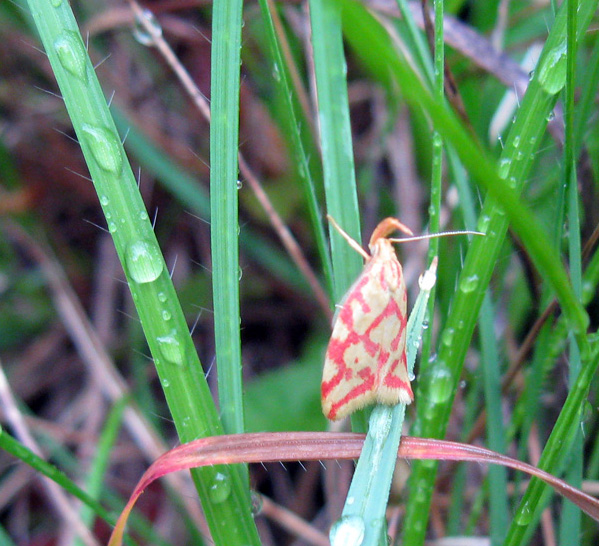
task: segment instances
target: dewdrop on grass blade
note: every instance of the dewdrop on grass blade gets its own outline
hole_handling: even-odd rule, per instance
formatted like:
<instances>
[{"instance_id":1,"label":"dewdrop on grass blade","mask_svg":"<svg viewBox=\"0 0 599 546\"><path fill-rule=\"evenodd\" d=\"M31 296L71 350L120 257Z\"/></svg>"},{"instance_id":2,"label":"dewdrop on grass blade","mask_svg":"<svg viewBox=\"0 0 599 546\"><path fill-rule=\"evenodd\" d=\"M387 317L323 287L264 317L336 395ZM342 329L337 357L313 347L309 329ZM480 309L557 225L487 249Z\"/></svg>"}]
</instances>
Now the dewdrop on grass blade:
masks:
<instances>
[{"instance_id":1,"label":"dewdrop on grass blade","mask_svg":"<svg viewBox=\"0 0 599 546\"><path fill-rule=\"evenodd\" d=\"M369 255L328 215L329 220L350 245L365 258L366 264L363 271L348 291L339 305L334 321L333 330L326 354L321 387L321 397L323 413L330 420L341 419L371 403L390 405L411 403L413 398L406 358L407 294L403 273L392 243L418 240L454 234L473 234L477 232L450 232L414 237L412 231L395 218L387 218L381 221L375 229L369 241ZM398 229L411 237L395 239L387 237Z\"/></svg>"}]
</instances>

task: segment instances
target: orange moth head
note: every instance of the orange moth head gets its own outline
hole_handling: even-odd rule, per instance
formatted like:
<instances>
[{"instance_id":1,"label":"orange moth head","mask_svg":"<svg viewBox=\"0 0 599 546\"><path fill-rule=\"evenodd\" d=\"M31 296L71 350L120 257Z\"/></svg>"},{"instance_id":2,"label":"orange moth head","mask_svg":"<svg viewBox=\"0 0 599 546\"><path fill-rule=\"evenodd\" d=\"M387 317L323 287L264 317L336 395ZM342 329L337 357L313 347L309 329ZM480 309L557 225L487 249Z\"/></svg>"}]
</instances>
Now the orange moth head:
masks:
<instances>
[{"instance_id":1,"label":"orange moth head","mask_svg":"<svg viewBox=\"0 0 599 546\"><path fill-rule=\"evenodd\" d=\"M376 255L389 257L389 253L392 253L395 258L395 252L390 241L386 238L397 229L411 236L414 235L412 231L398 220L392 217L388 217L381 221L374 230L369 241L369 248L373 257Z\"/></svg>"},{"instance_id":2,"label":"orange moth head","mask_svg":"<svg viewBox=\"0 0 599 546\"><path fill-rule=\"evenodd\" d=\"M388 217L381 221L374 230L370 239L369 246L371 246L379 239L388 237L393 231L399 230L410 236L414 235L410 228L406 226L394 217Z\"/></svg>"}]
</instances>

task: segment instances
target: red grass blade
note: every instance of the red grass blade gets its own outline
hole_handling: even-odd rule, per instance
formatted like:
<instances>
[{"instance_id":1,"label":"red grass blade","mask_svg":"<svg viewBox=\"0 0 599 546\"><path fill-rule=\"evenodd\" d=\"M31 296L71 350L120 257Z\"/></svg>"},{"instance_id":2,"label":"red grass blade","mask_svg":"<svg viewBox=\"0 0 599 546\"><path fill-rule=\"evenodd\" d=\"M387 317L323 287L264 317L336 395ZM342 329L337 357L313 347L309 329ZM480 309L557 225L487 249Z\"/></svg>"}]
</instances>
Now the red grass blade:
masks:
<instances>
[{"instance_id":1,"label":"red grass blade","mask_svg":"<svg viewBox=\"0 0 599 546\"><path fill-rule=\"evenodd\" d=\"M224 464L308 460L355 459L359 457L365 435L348 433L310 432L286 432L282 433L253 433L203 438L177 447L164 454L151 465L139 481L119 519L109 542L109 546L120 546L127 519L135 503L146 487L156 479L168 473L207 465ZM559 493L573 502L593 519L599 522L599 500L571 486L565 482L535 467L484 448L460 443L431 439L403 437L399 448L398 457L409 459L428 459L466 461L499 464L528 473L543 480Z\"/></svg>"}]
</instances>

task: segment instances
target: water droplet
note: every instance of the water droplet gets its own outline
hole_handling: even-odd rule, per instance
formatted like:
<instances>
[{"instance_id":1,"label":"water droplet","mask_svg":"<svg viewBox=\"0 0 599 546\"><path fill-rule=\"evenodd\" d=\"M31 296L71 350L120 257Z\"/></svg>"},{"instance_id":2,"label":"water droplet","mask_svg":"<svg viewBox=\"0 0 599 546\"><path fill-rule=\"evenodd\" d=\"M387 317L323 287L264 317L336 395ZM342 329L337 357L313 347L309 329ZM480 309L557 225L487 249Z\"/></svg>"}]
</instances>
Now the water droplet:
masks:
<instances>
[{"instance_id":1,"label":"water droplet","mask_svg":"<svg viewBox=\"0 0 599 546\"><path fill-rule=\"evenodd\" d=\"M512 188L516 188L517 184L517 180L516 177L512 176L510 176L508 180L508 185Z\"/></svg>"},{"instance_id":2,"label":"water droplet","mask_svg":"<svg viewBox=\"0 0 599 546\"><path fill-rule=\"evenodd\" d=\"M360 546L363 541L365 533L365 524L363 519L358 516L344 516L335 523L332 527L329 535L331 543L331 546Z\"/></svg>"},{"instance_id":3,"label":"water droplet","mask_svg":"<svg viewBox=\"0 0 599 546\"><path fill-rule=\"evenodd\" d=\"M108 227L108 229L110 233L114 233L117 231L117 227L116 223L113 222L109 222Z\"/></svg>"},{"instance_id":4,"label":"water droplet","mask_svg":"<svg viewBox=\"0 0 599 546\"><path fill-rule=\"evenodd\" d=\"M121 144L117 137L108 129L84 124L82 127L84 141L87 143L95 160L100 167L104 170L117 174L121 172L123 161L121 151Z\"/></svg>"},{"instance_id":5,"label":"water droplet","mask_svg":"<svg viewBox=\"0 0 599 546\"><path fill-rule=\"evenodd\" d=\"M516 515L515 519L517 524L522 526L526 526L530 524L532 520L533 512L527 500L522 506L521 506Z\"/></svg>"},{"instance_id":6,"label":"water droplet","mask_svg":"<svg viewBox=\"0 0 599 546\"><path fill-rule=\"evenodd\" d=\"M498 169L498 173L499 177L504 179L507 177L511 163L510 159L504 158L502 158L499 163Z\"/></svg>"},{"instance_id":7,"label":"water droplet","mask_svg":"<svg viewBox=\"0 0 599 546\"><path fill-rule=\"evenodd\" d=\"M583 404L582 413L582 419L580 419L584 422L590 422L593 417L594 417L595 411L594 407L593 406L589 400L585 400Z\"/></svg>"},{"instance_id":8,"label":"water droplet","mask_svg":"<svg viewBox=\"0 0 599 546\"><path fill-rule=\"evenodd\" d=\"M414 381L416 376L415 375L413 372L408 372L408 378L410 382Z\"/></svg>"},{"instance_id":9,"label":"water droplet","mask_svg":"<svg viewBox=\"0 0 599 546\"><path fill-rule=\"evenodd\" d=\"M582 285L582 298L585 302L591 299L594 293L594 287L593 283L589 281L585 281Z\"/></svg>"},{"instance_id":10,"label":"water droplet","mask_svg":"<svg viewBox=\"0 0 599 546\"><path fill-rule=\"evenodd\" d=\"M175 330L172 330L170 333L164 336L160 336L156 338L161 354L168 362L179 365L183 365L185 362L186 353L184 344L180 342Z\"/></svg>"},{"instance_id":11,"label":"water droplet","mask_svg":"<svg viewBox=\"0 0 599 546\"><path fill-rule=\"evenodd\" d=\"M163 388L168 388L170 385L170 381L166 378L165 378L161 380L161 385L162 383Z\"/></svg>"},{"instance_id":12,"label":"water droplet","mask_svg":"<svg viewBox=\"0 0 599 546\"><path fill-rule=\"evenodd\" d=\"M130 276L135 281L139 283L146 283L155 281L160 275L164 268L164 262L156 244L153 244L145 240L138 240L129 245L126 252L126 262Z\"/></svg>"},{"instance_id":13,"label":"water droplet","mask_svg":"<svg viewBox=\"0 0 599 546\"><path fill-rule=\"evenodd\" d=\"M148 215L147 215L146 211L141 211L139 214L139 219L142 221L144 221L148 219Z\"/></svg>"},{"instance_id":14,"label":"water droplet","mask_svg":"<svg viewBox=\"0 0 599 546\"><path fill-rule=\"evenodd\" d=\"M431 459L422 459L420 462L421 467L425 469L429 469L429 470L434 468L436 464L436 461Z\"/></svg>"},{"instance_id":15,"label":"water droplet","mask_svg":"<svg viewBox=\"0 0 599 546\"><path fill-rule=\"evenodd\" d=\"M492 215L499 216L505 216L505 212L504 209L497 205L496 205L492 207Z\"/></svg>"},{"instance_id":16,"label":"water droplet","mask_svg":"<svg viewBox=\"0 0 599 546\"><path fill-rule=\"evenodd\" d=\"M54 8L57 8L61 6L62 0L51 0L51 3Z\"/></svg>"},{"instance_id":17,"label":"water droplet","mask_svg":"<svg viewBox=\"0 0 599 546\"><path fill-rule=\"evenodd\" d=\"M106 195L102 195L100 198L100 201L101 205L105 207L106 206L109 204L109 199Z\"/></svg>"},{"instance_id":18,"label":"water droplet","mask_svg":"<svg viewBox=\"0 0 599 546\"><path fill-rule=\"evenodd\" d=\"M515 136L513 142L513 144L514 148L518 148L520 143L520 136Z\"/></svg>"},{"instance_id":19,"label":"water droplet","mask_svg":"<svg viewBox=\"0 0 599 546\"><path fill-rule=\"evenodd\" d=\"M447 328L443 331L442 338L442 343L447 346L451 345L453 341L454 333L455 333L453 328Z\"/></svg>"},{"instance_id":20,"label":"water droplet","mask_svg":"<svg viewBox=\"0 0 599 546\"><path fill-rule=\"evenodd\" d=\"M383 535L383 531L387 528L386 522L386 518L375 518L370 521L370 530L371 536L379 536L383 537L379 543L388 546L392 545L389 535Z\"/></svg>"},{"instance_id":21,"label":"water droplet","mask_svg":"<svg viewBox=\"0 0 599 546\"><path fill-rule=\"evenodd\" d=\"M435 131L434 133L432 142L433 146L440 147L443 145L443 140L441 136L438 132Z\"/></svg>"},{"instance_id":22,"label":"water droplet","mask_svg":"<svg viewBox=\"0 0 599 546\"><path fill-rule=\"evenodd\" d=\"M158 298L161 303L165 303L167 300L167 295L163 292L159 292L158 294Z\"/></svg>"},{"instance_id":23,"label":"water droplet","mask_svg":"<svg viewBox=\"0 0 599 546\"><path fill-rule=\"evenodd\" d=\"M273 78L276 82L280 82L281 80L281 76L279 68L277 63L274 63L272 73Z\"/></svg>"},{"instance_id":24,"label":"water droplet","mask_svg":"<svg viewBox=\"0 0 599 546\"><path fill-rule=\"evenodd\" d=\"M564 87L566 79L566 54L567 48L566 41L564 40L554 48L545 56L542 64L538 70L539 83L546 92L552 95L556 94Z\"/></svg>"},{"instance_id":25,"label":"water droplet","mask_svg":"<svg viewBox=\"0 0 599 546\"><path fill-rule=\"evenodd\" d=\"M474 275L463 278L460 282L460 290L465 293L469 293L474 291L478 287L479 279L478 275L474 274Z\"/></svg>"},{"instance_id":26,"label":"water droplet","mask_svg":"<svg viewBox=\"0 0 599 546\"><path fill-rule=\"evenodd\" d=\"M222 503L230 496L231 490L230 478L221 472L217 472L214 478L209 490L209 494L210 498L213 503Z\"/></svg>"},{"instance_id":27,"label":"water droplet","mask_svg":"<svg viewBox=\"0 0 599 546\"><path fill-rule=\"evenodd\" d=\"M355 501L355 497L354 496L350 496L346 498L345 504L351 506L353 505Z\"/></svg>"},{"instance_id":28,"label":"water droplet","mask_svg":"<svg viewBox=\"0 0 599 546\"><path fill-rule=\"evenodd\" d=\"M85 82L87 81L87 54L83 43L78 33L73 31L63 31L55 41L53 45L60 63L65 70L77 78Z\"/></svg>"},{"instance_id":29,"label":"water droplet","mask_svg":"<svg viewBox=\"0 0 599 546\"><path fill-rule=\"evenodd\" d=\"M136 15L135 24L132 32L135 39L141 44L145 46L152 46L156 43L156 39L162 36L162 27L152 12L145 8L141 13Z\"/></svg>"},{"instance_id":30,"label":"water droplet","mask_svg":"<svg viewBox=\"0 0 599 546\"><path fill-rule=\"evenodd\" d=\"M481 232L486 233L491 219L490 216L484 215L479 218L477 226L477 230Z\"/></svg>"},{"instance_id":31,"label":"water droplet","mask_svg":"<svg viewBox=\"0 0 599 546\"><path fill-rule=\"evenodd\" d=\"M438 404L445 402L449 398L453 391L453 382L451 373L444 363L437 363L427 374L427 379L429 386L428 390L431 402Z\"/></svg>"},{"instance_id":32,"label":"water droplet","mask_svg":"<svg viewBox=\"0 0 599 546\"><path fill-rule=\"evenodd\" d=\"M420 502L426 501L426 494L431 488L431 486L429 482L426 477L422 477L422 478L418 480L418 487L417 485L420 495L419 494L420 499L419 503Z\"/></svg>"},{"instance_id":33,"label":"water droplet","mask_svg":"<svg viewBox=\"0 0 599 546\"><path fill-rule=\"evenodd\" d=\"M240 190L242 189L243 185L242 181L241 180L237 180L236 185L237 189Z\"/></svg>"},{"instance_id":34,"label":"water droplet","mask_svg":"<svg viewBox=\"0 0 599 546\"><path fill-rule=\"evenodd\" d=\"M306 169L304 165L303 158L301 158L298 163L297 166L297 171L299 178L303 180L304 179L306 178Z\"/></svg>"},{"instance_id":35,"label":"water droplet","mask_svg":"<svg viewBox=\"0 0 599 546\"><path fill-rule=\"evenodd\" d=\"M162 311L162 316L163 320L168 321L171 319L171 314L169 311L165 310Z\"/></svg>"}]
</instances>

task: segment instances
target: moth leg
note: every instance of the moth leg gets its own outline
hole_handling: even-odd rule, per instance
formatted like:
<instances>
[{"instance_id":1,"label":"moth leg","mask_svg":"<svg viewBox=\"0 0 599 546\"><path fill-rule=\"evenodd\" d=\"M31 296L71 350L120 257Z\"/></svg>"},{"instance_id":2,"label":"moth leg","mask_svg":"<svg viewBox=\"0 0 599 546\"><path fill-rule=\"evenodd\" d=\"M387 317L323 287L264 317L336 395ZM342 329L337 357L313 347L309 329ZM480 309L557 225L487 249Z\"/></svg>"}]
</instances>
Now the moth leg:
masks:
<instances>
[{"instance_id":1,"label":"moth leg","mask_svg":"<svg viewBox=\"0 0 599 546\"><path fill-rule=\"evenodd\" d=\"M330 215L327 215L327 219L340 234L348 243L351 247L364 257L365 261L369 261L371 257L359 244L344 231Z\"/></svg>"}]
</instances>

